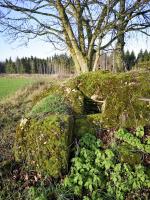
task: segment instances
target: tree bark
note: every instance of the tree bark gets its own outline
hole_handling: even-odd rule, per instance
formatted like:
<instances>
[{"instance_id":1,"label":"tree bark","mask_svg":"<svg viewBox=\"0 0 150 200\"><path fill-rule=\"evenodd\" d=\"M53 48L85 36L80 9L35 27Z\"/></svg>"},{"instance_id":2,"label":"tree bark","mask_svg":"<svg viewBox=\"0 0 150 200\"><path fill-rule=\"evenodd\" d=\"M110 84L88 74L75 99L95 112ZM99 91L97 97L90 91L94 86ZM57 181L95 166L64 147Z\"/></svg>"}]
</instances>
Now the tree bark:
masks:
<instances>
[{"instance_id":1,"label":"tree bark","mask_svg":"<svg viewBox=\"0 0 150 200\"><path fill-rule=\"evenodd\" d=\"M124 37L124 33L122 33L118 38L118 39L115 50L115 67L114 65L115 72L123 72L125 70L124 61L124 44L125 46Z\"/></svg>"},{"instance_id":2,"label":"tree bark","mask_svg":"<svg viewBox=\"0 0 150 200\"><path fill-rule=\"evenodd\" d=\"M95 54L95 59L92 71L94 71L98 70L98 62L100 58L100 52L98 50Z\"/></svg>"},{"instance_id":3,"label":"tree bark","mask_svg":"<svg viewBox=\"0 0 150 200\"><path fill-rule=\"evenodd\" d=\"M125 21L125 0L120 0L120 6L119 15L119 19L117 27L117 33L118 37L115 50L115 60L114 64L115 64L114 68L115 72L123 72L125 70L124 61L124 54L125 38L125 23L124 25Z\"/></svg>"},{"instance_id":4,"label":"tree bark","mask_svg":"<svg viewBox=\"0 0 150 200\"><path fill-rule=\"evenodd\" d=\"M64 8L60 0L57 0L57 3L56 3L58 11L62 21L62 24L64 28L65 39L68 46L69 43L69 50L74 61L77 66L77 72L79 71L79 67L82 73L90 71L89 70L88 60L83 54L83 53L79 47L76 39L71 26L69 22L69 20L66 13Z\"/></svg>"}]
</instances>

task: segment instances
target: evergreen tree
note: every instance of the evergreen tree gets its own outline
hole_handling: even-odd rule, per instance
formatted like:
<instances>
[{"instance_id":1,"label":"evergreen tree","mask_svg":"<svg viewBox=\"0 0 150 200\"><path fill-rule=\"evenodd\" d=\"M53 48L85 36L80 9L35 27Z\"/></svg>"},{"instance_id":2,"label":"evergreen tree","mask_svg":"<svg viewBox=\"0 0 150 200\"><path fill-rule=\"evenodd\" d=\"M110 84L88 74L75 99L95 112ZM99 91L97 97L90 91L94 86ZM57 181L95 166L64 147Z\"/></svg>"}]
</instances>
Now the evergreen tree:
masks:
<instances>
[{"instance_id":1,"label":"evergreen tree","mask_svg":"<svg viewBox=\"0 0 150 200\"><path fill-rule=\"evenodd\" d=\"M137 57L137 61L139 62L143 61L143 50L141 49Z\"/></svg>"},{"instance_id":2,"label":"evergreen tree","mask_svg":"<svg viewBox=\"0 0 150 200\"><path fill-rule=\"evenodd\" d=\"M0 73L5 73L5 66L4 62L0 62Z\"/></svg>"},{"instance_id":3,"label":"evergreen tree","mask_svg":"<svg viewBox=\"0 0 150 200\"><path fill-rule=\"evenodd\" d=\"M125 58L125 62L126 68L127 70L131 70L134 65L135 65L136 57L134 51L133 51L130 53L127 49L127 51L124 56Z\"/></svg>"},{"instance_id":4,"label":"evergreen tree","mask_svg":"<svg viewBox=\"0 0 150 200\"><path fill-rule=\"evenodd\" d=\"M147 50L145 50L143 54L143 60L145 61L149 61L149 54Z\"/></svg>"},{"instance_id":5,"label":"evergreen tree","mask_svg":"<svg viewBox=\"0 0 150 200\"><path fill-rule=\"evenodd\" d=\"M146 49L144 52L141 50L138 55L136 63L137 68L139 68L150 69L150 51L149 53Z\"/></svg>"},{"instance_id":6,"label":"evergreen tree","mask_svg":"<svg viewBox=\"0 0 150 200\"><path fill-rule=\"evenodd\" d=\"M30 61L29 59L31 71L30 72L31 74L35 74L36 72L34 60L33 56L31 56Z\"/></svg>"},{"instance_id":7,"label":"evergreen tree","mask_svg":"<svg viewBox=\"0 0 150 200\"><path fill-rule=\"evenodd\" d=\"M6 62L5 69L6 73L16 73L16 69L15 64L12 60L10 56L9 60L6 60Z\"/></svg>"},{"instance_id":8,"label":"evergreen tree","mask_svg":"<svg viewBox=\"0 0 150 200\"><path fill-rule=\"evenodd\" d=\"M130 69L134 66L136 61L136 57L134 51L132 51L130 55Z\"/></svg>"}]
</instances>

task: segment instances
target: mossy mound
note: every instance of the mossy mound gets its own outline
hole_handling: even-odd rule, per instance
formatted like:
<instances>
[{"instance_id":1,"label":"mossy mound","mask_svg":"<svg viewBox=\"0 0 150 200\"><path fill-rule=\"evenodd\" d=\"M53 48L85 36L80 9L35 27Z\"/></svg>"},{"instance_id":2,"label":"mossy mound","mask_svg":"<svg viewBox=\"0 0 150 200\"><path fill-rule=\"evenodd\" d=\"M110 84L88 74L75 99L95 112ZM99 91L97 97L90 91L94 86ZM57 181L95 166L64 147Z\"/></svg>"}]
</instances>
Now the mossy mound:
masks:
<instances>
[{"instance_id":1,"label":"mossy mound","mask_svg":"<svg viewBox=\"0 0 150 200\"><path fill-rule=\"evenodd\" d=\"M103 128L113 128L117 129L121 127L135 127L149 125L150 117L150 106L149 102L150 96L150 73L146 72L134 72L118 74L114 74L106 72L92 72L81 75L62 84L57 87L53 86L36 97L35 102L29 114L26 115L26 119L22 121L17 130L16 137L15 152L16 158L25 160L28 166L32 166L37 170L55 177L59 176L66 168L69 152L68 146L70 145L73 131L75 137L79 138L86 133L95 134ZM140 162L137 157L136 163Z\"/></svg>"},{"instance_id":2,"label":"mossy mound","mask_svg":"<svg viewBox=\"0 0 150 200\"><path fill-rule=\"evenodd\" d=\"M94 113L100 113L103 126L108 128L113 127L117 128L122 127L136 127L140 125L144 126L149 124L150 116L150 72L133 72L135 71L128 73L114 74L106 72L96 72L86 73L80 76L69 81L65 86L67 91L71 91L67 95L73 110L74 110L77 115L89 115ZM96 105L92 104L93 108L91 108L91 102L88 107L88 103L91 99Z\"/></svg>"},{"instance_id":3,"label":"mossy mound","mask_svg":"<svg viewBox=\"0 0 150 200\"><path fill-rule=\"evenodd\" d=\"M72 135L71 136L72 131L73 123L72 117L68 115L50 115L46 117L38 120L36 119L29 119L31 120L26 119L22 120L20 124L17 129L15 141L15 154L16 160L24 160L26 164L34 169L39 172L45 174L55 177L59 177L58 176L67 169L69 152L69 146L71 141Z\"/></svg>"},{"instance_id":4,"label":"mossy mound","mask_svg":"<svg viewBox=\"0 0 150 200\"><path fill-rule=\"evenodd\" d=\"M68 114L69 112L69 108L65 102L64 101L63 97L62 97L59 95L49 95L47 96L38 102L33 107L31 111L27 116L28 117L38 117L42 115L49 114L47 113L56 114Z\"/></svg>"},{"instance_id":5,"label":"mossy mound","mask_svg":"<svg viewBox=\"0 0 150 200\"><path fill-rule=\"evenodd\" d=\"M72 136L73 122L73 118L71 114L71 110L69 106L62 95L57 93L56 87L57 86L53 85L49 88L45 88L45 90L41 91L38 95L34 97L33 102L33 106L30 110L21 121L17 129L15 140L15 148L14 146L15 158L19 161L24 160L27 166L34 169L39 172L49 175L53 177L57 177L61 175L67 169L69 153L69 146L71 142Z\"/></svg>"}]
</instances>

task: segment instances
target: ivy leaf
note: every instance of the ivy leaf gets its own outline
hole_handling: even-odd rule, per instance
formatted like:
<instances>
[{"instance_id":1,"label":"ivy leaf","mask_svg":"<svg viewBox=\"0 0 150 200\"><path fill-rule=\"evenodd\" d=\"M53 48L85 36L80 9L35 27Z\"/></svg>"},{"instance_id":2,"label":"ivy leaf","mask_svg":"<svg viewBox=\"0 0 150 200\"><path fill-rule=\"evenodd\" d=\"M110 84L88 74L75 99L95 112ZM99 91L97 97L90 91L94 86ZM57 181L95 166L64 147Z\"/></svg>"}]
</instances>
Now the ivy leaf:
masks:
<instances>
[{"instance_id":1,"label":"ivy leaf","mask_svg":"<svg viewBox=\"0 0 150 200\"><path fill-rule=\"evenodd\" d=\"M138 127L137 127L136 131L136 135L137 137L142 138L144 135L144 127L140 126Z\"/></svg>"}]
</instances>

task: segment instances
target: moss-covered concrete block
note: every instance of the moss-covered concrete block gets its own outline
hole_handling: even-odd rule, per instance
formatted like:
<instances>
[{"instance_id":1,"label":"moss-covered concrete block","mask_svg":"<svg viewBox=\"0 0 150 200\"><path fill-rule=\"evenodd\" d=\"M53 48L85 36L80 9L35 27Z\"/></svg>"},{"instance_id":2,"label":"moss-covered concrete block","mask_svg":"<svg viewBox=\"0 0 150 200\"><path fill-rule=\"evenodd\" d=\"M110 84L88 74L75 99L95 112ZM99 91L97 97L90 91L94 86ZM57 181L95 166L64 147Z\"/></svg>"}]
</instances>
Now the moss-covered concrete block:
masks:
<instances>
[{"instance_id":1,"label":"moss-covered concrete block","mask_svg":"<svg viewBox=\"0 0 150 200\"><path fill-rule=\"evenodd\" d=\"M75 120L74 131L74 135L79 138L81 138L84 134L89 133L94 134L92 135L96 135L97 131L101 128L101 114L92 114L90 115L86 115L79 118L76 118Z\"/></svg>"},{"instance_id":2,"label":"moss-covered concrete block","mask_svg":"<svg viewBox=\"0 0 150 200\"><path fill-rule=\"evenodd\" d=\"M84 112L84 97L80 91L74 86L69 84L70 85L66 85L63 89L65 90L63 92L66 100L69 104L71 108L73 113L76 115L82 115Z\"/></svg>"},{"instance_id":3,"label":"moss-covered concrete block","mask_svg":"<svg viewBox=\"0 0 150 200\"><path fill-rule=\"evenodd\" d=\"M122 127L131 127L144 126L149 124L150 118L150 105L149 101L143 99L150 99L150 73L147 71L137 72L131 71L133 72L125 73L115 74L103 72L96 72L86 73L80 76L75 78L66 84L71 88L75 88L80 94L82 99L89 99L94 97L94 101L98 104L100 102L104 102L100 111L101 115L101 121L104 127L109 128L113 127L117 128ZM70 103L71 101L74 109L75 102L78 102L79 95L70 97ZM85 102L83 100L83 104L81 106L83 109L79 114L85 114L84 111L84 106ZM70 92L70 96L73 94Z\"/></svg>"},{"instance_id":4,"label":"moss-covered concrete block","mask_svg":"<svg viewBox=\"0 0 150 200\"><path fill-rule=\"evenodd\" d=\"M15 156L16 160L24 160L27 165L28 166L43 174L46 174L54 177L58 177L62 173L67 170L68 161L69 153L69 146L71 142L72 136L73 120L72 116L66 115L49 115L45 117L40 119L23 119L17 129L15 140L15 148L14 146Z\"/></svg>"},{"instance_id":5,"label":"moss-covered concrete block","mask_svg":"<svg viewBox=\"0 0 150 200\"><path fill-rule=\"evenodd\" d=\"M59 88L55 87L55 86L45 91L35 99L31 112L26 117L17 128L15 143L15 158L21 160L25 160L28 165L43 173L50 175L57 178L67 168L69 152L69 147L72 137L72 130L74 126L73 132L75 136L80 138L82 136L86 133L96 134L101 128L113 128L117 129L120 127L133 127L149 125L150 119L150 103L146 100L150 98L150 72L135 72L116 74L101 72L92 72L83 74L80 76L70 80L59 86ZM119 158L124 160L131 155L124 155ZM73 117L75 120L75 126L74 124Z\"/></svg>"}]
</instances>

